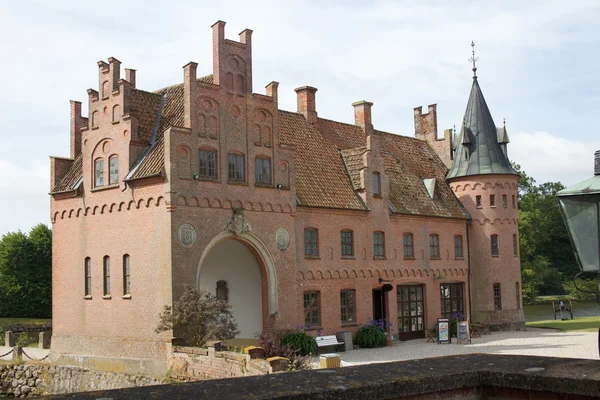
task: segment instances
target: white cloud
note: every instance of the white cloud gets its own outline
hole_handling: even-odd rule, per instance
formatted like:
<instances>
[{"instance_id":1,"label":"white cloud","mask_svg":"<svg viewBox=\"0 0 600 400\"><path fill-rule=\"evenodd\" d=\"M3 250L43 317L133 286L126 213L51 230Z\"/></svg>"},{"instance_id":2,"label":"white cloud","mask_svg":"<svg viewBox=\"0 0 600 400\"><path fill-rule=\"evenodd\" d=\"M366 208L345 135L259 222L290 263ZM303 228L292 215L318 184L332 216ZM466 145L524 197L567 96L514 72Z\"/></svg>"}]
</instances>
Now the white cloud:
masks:
<instances>
[{"instance_id":1,"label":"white cloud","mask_svg":"<svg viewBox=\"0 0 600 400\"><path fill-rule=\"evenodd\" d=\"M510 135L511 142L508 149L510 159L520 165L527 175L536 179L538 184L551 181L559 181L568 187L594 175L594 152L600 149L600 140L585 142L580 140L563 138L547 132L539 131L530 133L526 132L518 132Z\"/></svg>"}]
</instances>

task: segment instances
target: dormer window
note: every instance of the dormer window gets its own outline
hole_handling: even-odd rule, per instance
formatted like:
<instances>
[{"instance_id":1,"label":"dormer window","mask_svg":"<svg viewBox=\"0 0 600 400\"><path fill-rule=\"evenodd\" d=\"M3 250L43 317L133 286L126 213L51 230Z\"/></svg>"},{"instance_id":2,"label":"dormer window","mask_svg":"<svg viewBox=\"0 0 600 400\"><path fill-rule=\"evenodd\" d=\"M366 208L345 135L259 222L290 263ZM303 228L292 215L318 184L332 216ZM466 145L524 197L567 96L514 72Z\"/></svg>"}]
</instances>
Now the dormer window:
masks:
<instances>
[{"instance_id":1,"label":"dormer window","mask_svg":"<svg viewBox=\"0 0 600 400\"><path fill-rule=\"evenodd\" d=\"M115 155L110 157L109 162L109 185L118 184L119 175L118 172L118 156Z\"/></svg>"},{"instance_id":2,"label":"dormer window","mask_svg":"<svg viewBox=\"0 0 600 400\"><path fill-rule=\"evenodd\" d=\"M95 160L94 165L94 180L95 184L94 185L95 187L99 187L104 186L104 160L100 158L100 159Z\"/></svg>"},{"instance_id":3,"label":"dormer window","mask_svg":"<svg viewBox=\"0 0 600 400\"><path fill-rule=\"evenodd\" d=\"M372 174L373 186L373 196L380 197L381 197L381 188L380 175L377 171Z\"/></svg>"}]
</instances>

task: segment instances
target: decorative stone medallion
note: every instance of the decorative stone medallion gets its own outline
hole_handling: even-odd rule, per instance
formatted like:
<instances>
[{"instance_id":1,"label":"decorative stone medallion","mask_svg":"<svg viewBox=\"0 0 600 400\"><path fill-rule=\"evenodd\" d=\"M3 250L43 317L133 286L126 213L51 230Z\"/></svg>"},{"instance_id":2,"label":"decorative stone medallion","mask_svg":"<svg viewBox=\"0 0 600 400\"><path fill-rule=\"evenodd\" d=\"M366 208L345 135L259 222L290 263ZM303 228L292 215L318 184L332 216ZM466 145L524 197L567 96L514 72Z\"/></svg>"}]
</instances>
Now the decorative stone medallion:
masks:
<instances>
[{"instance_id":1,"label":"decorative stone medallion","mask_svg":"<svg viewBox=\"0 0 600 400\"><path fill-rule=\"evenodd\" d=\"M245 233L251 231L251 227L245 219L243 212L243 208L238 208L233 208L233 213L232 217L227 224L226 229L234 233L235 235L240 236Z\"/></svg>"},{"instance_id":2,"label":"decorative stone medallion","mask_svg":"<svg viewBox=\"0 0 600 400\"><path fill-rule=\"evenodd\" d=\"M276 232L276 242L277 246L280 250L284 250L288 248L290 239L289 233L283 228L279 228Z\"/></svg>"},{"instance_id":3,"label":"decorative stone medallion","mask_svg":"<svg viewBox=\"0 0 600 400\"><path fill-rule=\"evenodd\" d=\"M185 223L187 224L183 224L179 227L178 234L178 238L181 244L185 247L191 247L195 242L197 237L195 229L192 225Z\"/></svg>"}]
</instances>

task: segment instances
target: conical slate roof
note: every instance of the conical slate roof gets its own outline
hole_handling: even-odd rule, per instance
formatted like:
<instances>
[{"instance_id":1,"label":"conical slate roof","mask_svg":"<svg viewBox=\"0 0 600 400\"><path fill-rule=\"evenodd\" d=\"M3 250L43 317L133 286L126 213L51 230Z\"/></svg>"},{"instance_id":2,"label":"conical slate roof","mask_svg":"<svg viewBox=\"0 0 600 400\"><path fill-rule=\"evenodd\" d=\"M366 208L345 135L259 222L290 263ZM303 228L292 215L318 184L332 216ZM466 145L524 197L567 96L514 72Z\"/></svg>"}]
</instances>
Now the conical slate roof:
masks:
<instances>
[{"instance_id":1,"label":"conical slate roof","mask_svg":"<svg viewBox=\"0 0 600 400\"><path fill-rule=\"evenodd\" d=\"M447 179L473 175L490 174L518 174L512 167L508 158L500 143L505 146L508 141L505 129L500 137L489 110L476 77L474 77L472 87L458 140L456 140L454 162L447 175Z\"/></svg>"}]
</instances>

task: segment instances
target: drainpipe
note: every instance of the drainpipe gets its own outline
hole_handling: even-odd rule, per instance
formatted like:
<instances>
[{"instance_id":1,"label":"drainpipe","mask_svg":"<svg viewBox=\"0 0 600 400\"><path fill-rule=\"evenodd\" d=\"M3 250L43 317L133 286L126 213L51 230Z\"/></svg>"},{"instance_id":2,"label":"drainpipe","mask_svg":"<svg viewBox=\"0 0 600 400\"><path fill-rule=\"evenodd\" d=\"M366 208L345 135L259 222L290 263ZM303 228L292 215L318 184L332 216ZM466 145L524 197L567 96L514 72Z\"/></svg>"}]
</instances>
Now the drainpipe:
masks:
<instances>
[{"instance_id":1,"label":"drainpipe","mask_svg":"<svg viewBox=\"0 0 600 400\"><path fill-rule=\"evenodd\" d=\"M471 263L470 248L470 244L469 227L471 223L471 219L469 217L466 221L466 233L467 251L468 273L468 292L469 294L468 299L468 303L469 321L472 321L471 314L471 293L472 295L471 288Z\"/></svg>"}]
</instances>

